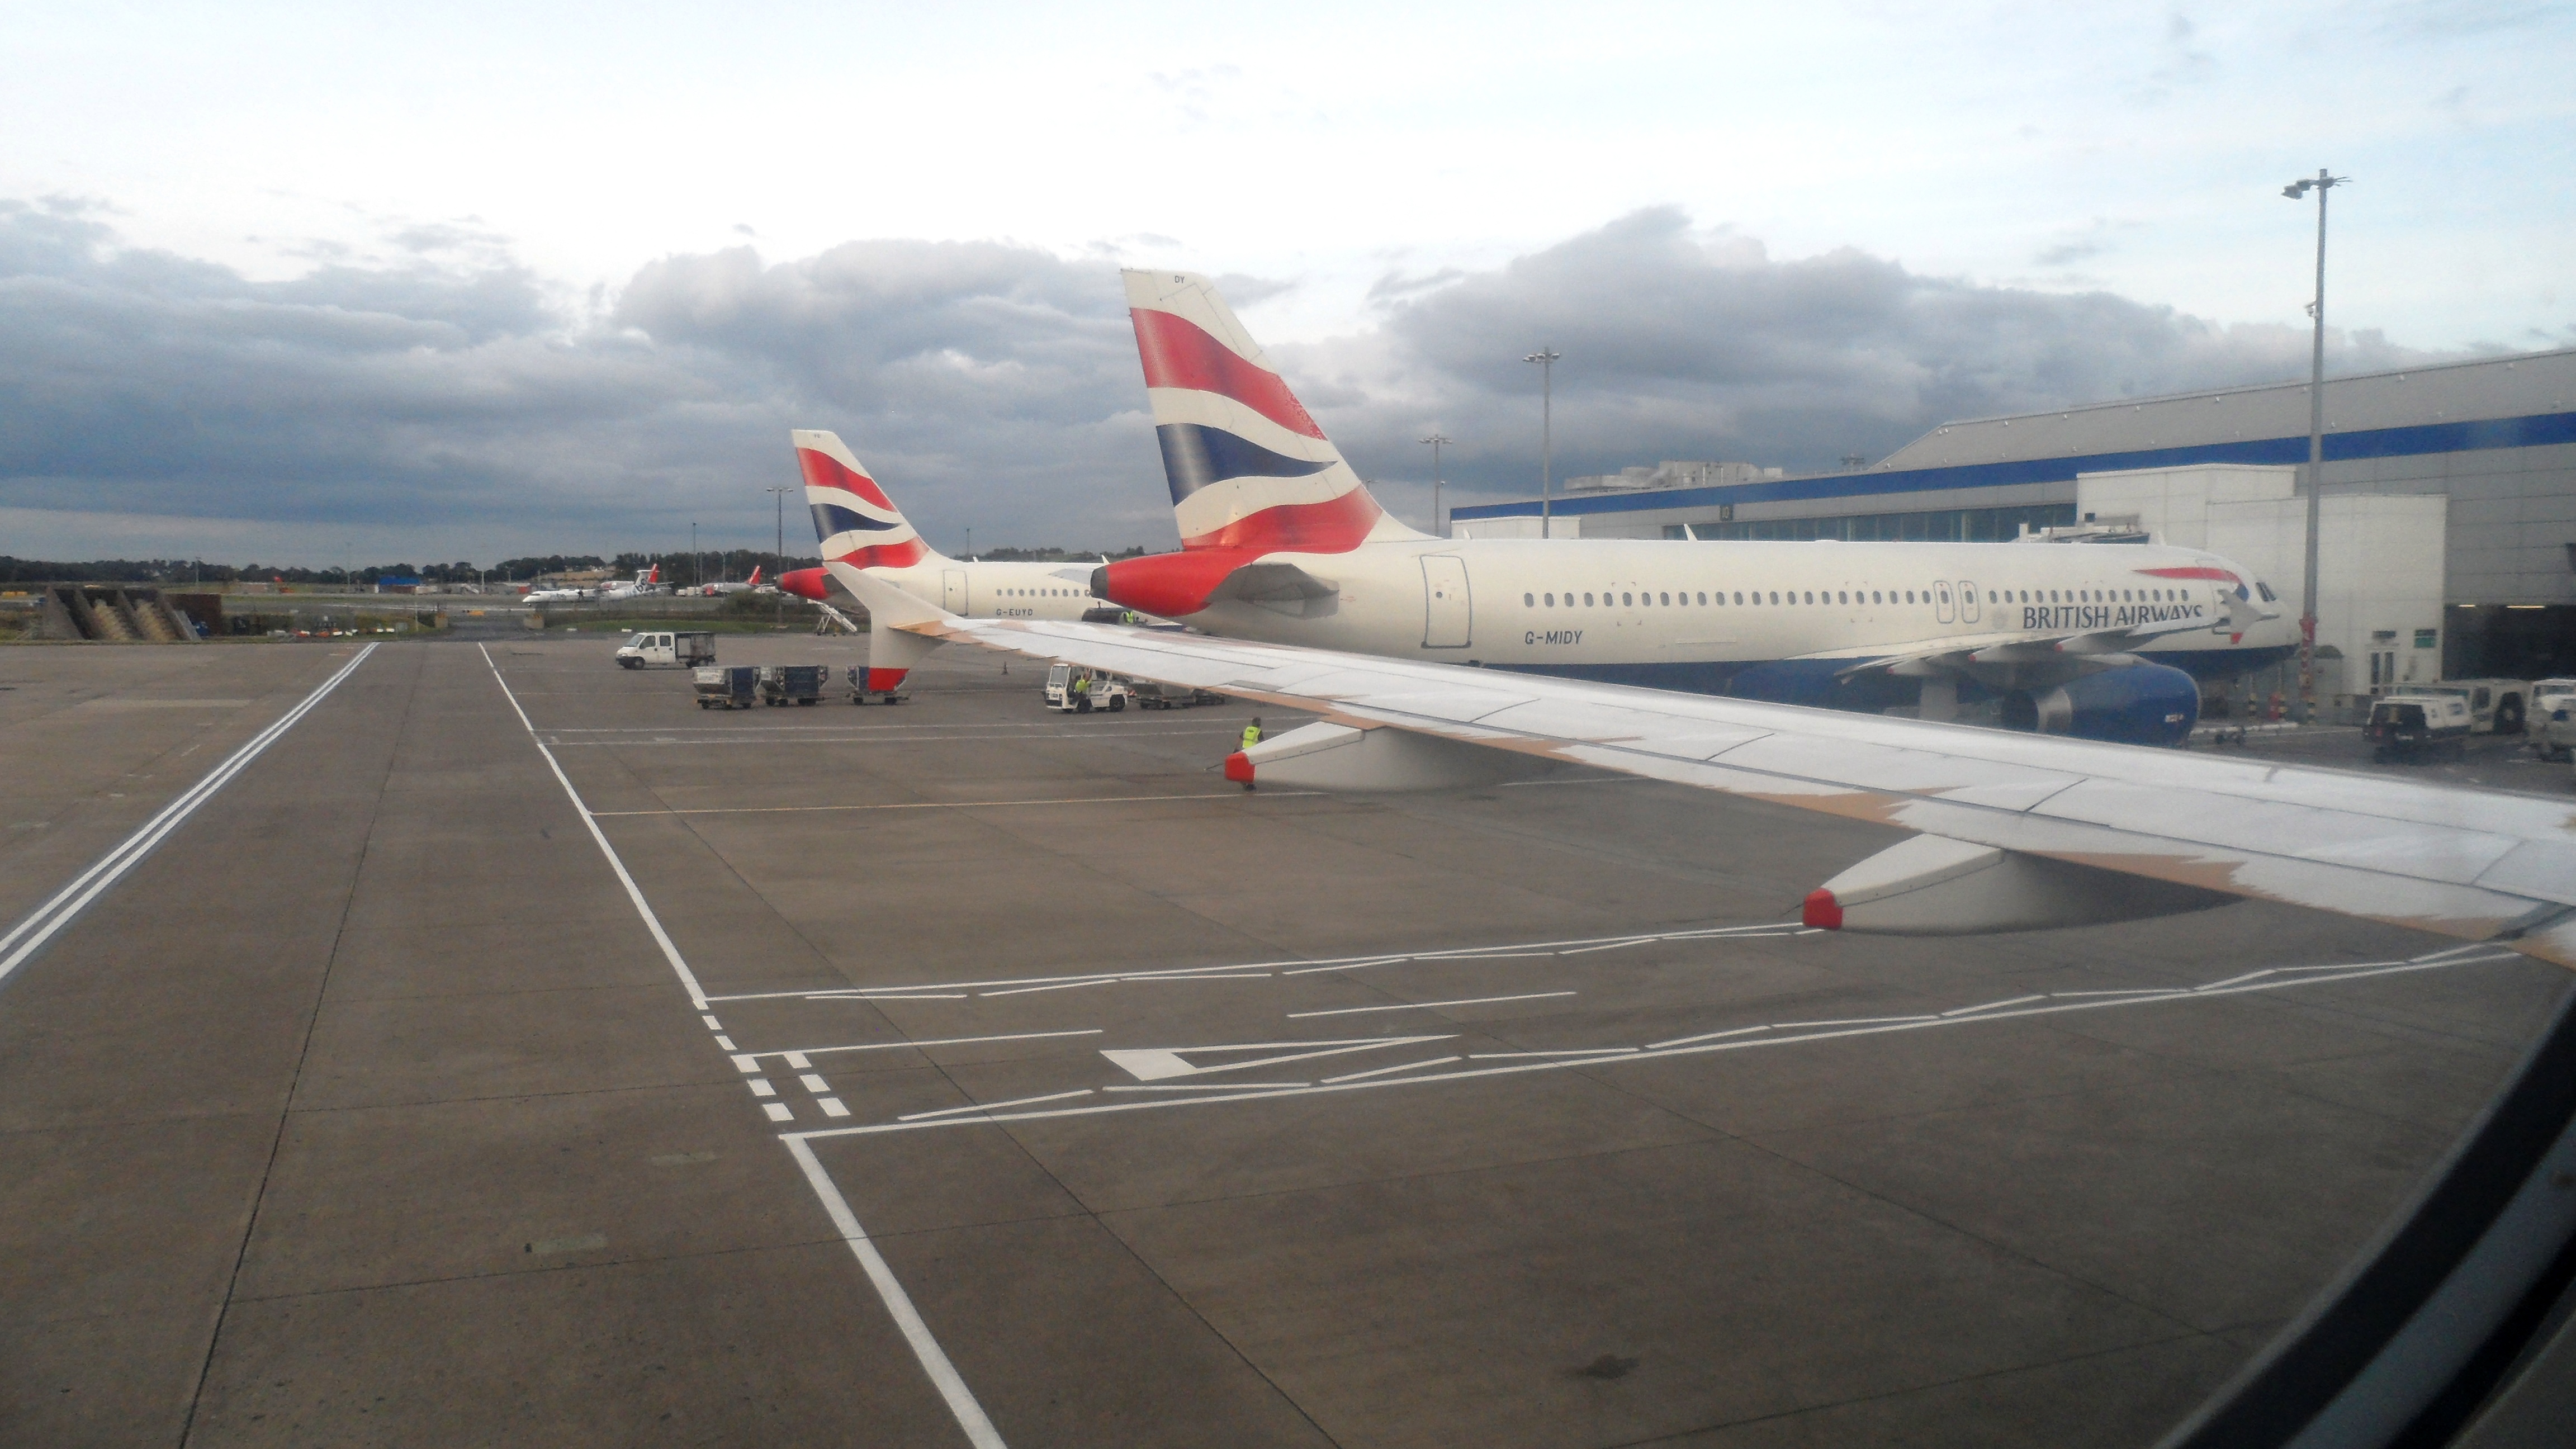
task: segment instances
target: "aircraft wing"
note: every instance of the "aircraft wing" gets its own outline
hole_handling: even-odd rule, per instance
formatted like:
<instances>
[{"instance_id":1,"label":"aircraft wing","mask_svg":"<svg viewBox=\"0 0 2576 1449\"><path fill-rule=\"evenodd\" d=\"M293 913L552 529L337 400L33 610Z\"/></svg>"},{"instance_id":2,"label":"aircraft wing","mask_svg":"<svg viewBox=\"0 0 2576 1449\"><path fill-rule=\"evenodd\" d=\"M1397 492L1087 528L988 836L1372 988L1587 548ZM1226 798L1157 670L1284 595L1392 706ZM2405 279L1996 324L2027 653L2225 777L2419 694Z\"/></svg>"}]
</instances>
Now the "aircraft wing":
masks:
<instances>
[{"instance_id":1,"label":"aircraft wing","mask_svg":"<svg viewBox=\"0 0 2576 1449\"><path fill-rule=\"evenodd\" d=\"M2576 800L2430 785L2350 772L1240 641L1051 621L961 620L854 571L846 578L884 627L1313 711L1321 720L1246 751L1235 778L1321 788L1399 788L1471 779L1476 762L1567 761L1921 832L1829 881L1809 902L1810 923L1914 934L2016 929L2168 913L2230 897L2258 897L2481 942L2576 967Z\"/></svg>"}]
</instances>

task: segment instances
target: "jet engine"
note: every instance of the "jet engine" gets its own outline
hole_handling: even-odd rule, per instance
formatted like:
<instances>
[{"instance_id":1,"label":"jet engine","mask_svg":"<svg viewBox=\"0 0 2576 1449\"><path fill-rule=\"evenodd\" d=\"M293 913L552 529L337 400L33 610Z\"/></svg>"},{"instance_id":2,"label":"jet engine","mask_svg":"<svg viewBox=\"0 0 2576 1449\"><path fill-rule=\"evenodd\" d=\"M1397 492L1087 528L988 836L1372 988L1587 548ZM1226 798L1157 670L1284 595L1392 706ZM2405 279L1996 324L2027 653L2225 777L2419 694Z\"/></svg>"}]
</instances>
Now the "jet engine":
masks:
<instances>
[{"instance_id":1,"label":"jet engine","mask_svg":"<svg viewBox=\"0 0 2576 1449\"><path fill-rule=\"evenodd\" d=\"M2200 694L2198 683L2186 672L2163 664L2142 663L2081 676L2056 686L2007 693L2002 700L2002 721L2006 728L2114 742L2173 747L2185 743L2197 719Z\"/></svg>"}]
</instances>

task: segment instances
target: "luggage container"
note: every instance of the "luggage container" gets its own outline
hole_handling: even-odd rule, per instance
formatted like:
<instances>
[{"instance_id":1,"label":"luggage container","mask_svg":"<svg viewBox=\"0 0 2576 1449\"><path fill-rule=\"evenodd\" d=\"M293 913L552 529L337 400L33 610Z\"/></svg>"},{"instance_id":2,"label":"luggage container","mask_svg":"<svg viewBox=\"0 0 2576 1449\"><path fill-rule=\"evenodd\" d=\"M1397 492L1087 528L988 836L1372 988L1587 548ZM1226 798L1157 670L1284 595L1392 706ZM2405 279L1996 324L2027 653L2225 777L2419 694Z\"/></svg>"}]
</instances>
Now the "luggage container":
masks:
<instances>
[{"instance_id":1,"label":"luggage container","mask_svg":"<svg viewBox=\"0 0 2576 1449\"><path fill-rule=\"evenodd\" d=\"M694 686L698 704L702 709L720 707L730 709L751 707L756 695L758 670L751 666L699 668L694 673Z\"/></svg>"},{"instance_id":2,"label":"luggage container","mask_svg":"<svg viewBox=\"0 0 2576 1449\"><path fill-rule=\"evenodd\" d=\"M826 665L795 665L791 666L761 666L759 672L760 690L764 703L770 705L812 705L820 699L827 672Z\"/></svg>"},{"instance_id":3,"label":"luggage container","mask_svg":"<svg viewBox=\"0 0 2576 1449\"><path fill-rule=\"evenodd\" d=\"M907 696L898 689L875 690L868 687L868 670L854 665L847 670L850 701L855 705L879 704L892 705L901 703Z\"/></svg>"}]
</instances>

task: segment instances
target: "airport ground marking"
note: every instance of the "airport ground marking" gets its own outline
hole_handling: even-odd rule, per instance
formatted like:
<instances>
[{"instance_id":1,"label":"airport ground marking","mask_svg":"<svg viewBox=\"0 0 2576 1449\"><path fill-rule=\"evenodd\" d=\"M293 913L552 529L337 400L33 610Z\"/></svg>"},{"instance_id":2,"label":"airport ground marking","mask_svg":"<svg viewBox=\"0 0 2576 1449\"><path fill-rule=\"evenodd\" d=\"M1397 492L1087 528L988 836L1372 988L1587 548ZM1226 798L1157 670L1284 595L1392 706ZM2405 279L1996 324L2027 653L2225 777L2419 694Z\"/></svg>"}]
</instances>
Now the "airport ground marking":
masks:
<instances>
[{"instance_id":1,"label":"airport ground marking","mask_svg":"<svg viewBox=\"0 0 2576 1449\"><path fill-rule=\"evenodd\" d=\"M379 646L369 643L294 707L267 726L67 885L0 937L0 983L39 951L201 807L348 678Z\"/></svg>"},{"instance_id":2,"label":"airport ground marking","mask_svg":"<svg viewBox=\"0 0 2576 1449\"><path fill-rule=\"evenodd\" d=\"M1461 1056L1452 1055L1381 1067L1322 1079L1326 1083L1341 1083L1411 1071L1426 1067L1450 1064L1462 1060Z\"/></svg>"},{"instance_id":3,"label":"airport ground marking","mask_svg":"<svg viewBox=\"0 0 2576 1449\"><path fill-rule=\"evenodd\" d=\"M835 1226L974 1449L1007 1449L998 1433L866 1232L802 1134L787 1134L783 1140Z\"/></svg>"},{"instance_id":4,"label":"airport ground marking","mask_svg":"<svg viewBox=\"0 0 2576 1449\"><path fill-rule=\"evenodd\" d=\"M2311 968L2278 968L2261 974L2270 978L2200 988L2177 987L2147 995L2104 996L2097 993L2050 993L2043 1004L1957 1016L1929 1015L1784 1034L1785 1024L1754 1025L1679 1039L1667 1045L1618 1054L1598 1053L1418 1075L1394 1075L1277 1089L1231 1082L1232 1090L1200 1096L1175 1096L943 1120L902 1120L797 1133L799 1139L876 1135L959 1125L985 1125L1411 1087L1585 1068L1604 1068L1702 1055L1840 1040L2123 1007L2212 999L2378 977L2527 959L2514 952L2486 947L2487 955L2461 956L2460 949L2400 961Z\"/></svg>"},{"instance_id":5,"label":"airport ground marking","mask_svg":"<svg viewBox=\"0 0 2576 1449\"><path fill-rule=\"evenodd\" d=\"M1289 1020L1407 1010L1416 1010L1565 997L1580 994L1573 990L1556 991L1478 998L1416 1003L1405 1003L1291 1013L1286 1014Z\"/></svg>"},{"instance_id":6,"label":"airport ground marking","mask_svg":"<svg viewBox=\"0 0 2576 1449\"><path fill-rule=\"evenodd\" d=\"M1094 1095L1096 1089L1084 1088L1075 1090L992 1103L977 1103L910 1114L897 1120L917 1121L963 1114L988 1112L1008 1108Z\"/></svg>"},{"instance_id":7,"label":"airport ground marking","mask_svg":"<svg viewBox=\"0 0 2576 1449\"><path fill-rule=\"evenodd\" d=\"M789 1132L782 1140L950 1412L975 1449L1008 1449L988 1418L808 1145ZM718 1029L716 1017L706 1012L710 1000L553 753L534 728L486 646L477 645L511 709L562 788L711 1033ZM771 1123L793 1123L793 1110L784 1102L765 1102L764 1115ZM759 1054L732 1054L738 1068L748 1058L747 1074L756 1071Z\"/></svg>"},{"instance_id":8,"label":"airport ground marking","mask_svg":"<svg viewBox=\"0 0 2576 1449\"><path fill-rule=\"evenodd\" d=\"M670 739L554 740L559 748L602 747L620 749L676 748L712 748L850 743L885 745L1040 738L1091 739L1103 738L1105 731L1061 729L1035 736L969 731L889 737L873 737L849 733L791 735L767 731L743 733L739 738ZM1234 737L1239 732L1231 729L1149 729L1129 731L1127 737L1143 736L1158 739L1193 737Z\"/></svg>"},{"instance_id":9,"label":"airport ground marking","mask_svg":"<svg viewBox=\"0 0 2576 1449\"><path fill-rule=\"evenodd\" d=\"M1105 979L1141 983L1163 980L1209 979L1227 975L1274 971L1281 976L1300 976L1410 963L1540 958L1584 953L1584 948L1617 945L1751 939L1818 934L1796 923L1776 922L1738 926L1690 928L1661 933L1446 948L1411 952L1381 952L1341 958L1296 958L1224 965L1191 965L1143 971L1129 970L867 987L847 986L709 996L709 1002L781 999L898 999L893 995L969 991L1000 995L985 988L1086 984Z\"/></svg>"},{"instance_id":10,"label":"airport ground marking","mask_svg":"<svg viewBox=\"0 0 2576 1449\"><path fill-rule=\"evenodd\" d=\"M1228 1080L1222 1081L1171 1083L1131 1083L1106 1085L1101 1090L1108 1092L1204 1092L1214 1090L1274 1089L1302 1087L1312 1084L1305 1082L1251 1083Z\"/></svg>"},{"instance_id":11,"label":"airport ground marking","mask_svg":"<svg viewBox=\"0 0 2576 1449\"><path fill-rule=\"evenodd\" d=\"M736 1061L749 1060L770 1056L786 1058L790 1066L811 1065L794 1060L815 1055L841 1052L883 1050L1035 1040L1101 1035L1104 1029L1092 1028L940 1039L906 1040L872 1043L845 1044L743 1054Z\"/></svg>"},{"instance_id":12,"label":"airport ground marking","mask_svg":"<svg viewBox=\"0 0 2576 1449\"><path fill-rule=\"evenodd\" d=\"M772 813L815 813L1043 807L1200 800L1243 800L1246 792L1230 791L1101 797L1074 797L977 801L936 801L760 807L696 807L650 810L598 811L600 818L724 815ZM1253 799L1299 798L1325 794L1319 791L1270 791L1254 793Z\"/></svg>"},{"instance_id":13,"label":"airport ground marking","mask_svg":"<svg viewBox=\"0 0 2576 1449\"><path fill-rule=\"evenodd\" d=\"M665 959L688 992L694 1007L703 1014L710 999L654 912L636 882L598 824L597 819L561 767L552 750L538 734L485 645L477 645L509 704L609 865Z\"/></svg>"}]
</instances>

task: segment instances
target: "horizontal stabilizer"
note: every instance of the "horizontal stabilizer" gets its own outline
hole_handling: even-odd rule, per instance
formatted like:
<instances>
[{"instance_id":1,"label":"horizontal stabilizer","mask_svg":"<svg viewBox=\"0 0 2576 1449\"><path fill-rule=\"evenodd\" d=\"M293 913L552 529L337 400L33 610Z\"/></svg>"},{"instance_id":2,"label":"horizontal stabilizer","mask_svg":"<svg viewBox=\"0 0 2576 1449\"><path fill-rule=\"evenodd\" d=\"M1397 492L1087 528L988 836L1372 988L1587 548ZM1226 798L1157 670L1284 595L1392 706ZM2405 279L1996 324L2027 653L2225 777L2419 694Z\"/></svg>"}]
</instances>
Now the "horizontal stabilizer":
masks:
<instances>
[{"instance_id":1,"label":"horizontal stabilizer","mask_svg":"<svg viewBox=\"0 0 2576 1449\"><path fill-rule=\"evenodd\" d=\"M1802 915L1807 926L1883 934L1914 935L1979 934L2073 927L2176 914L2228 903L2237 897L2194 887L1926 834L1909 838L1844 870L1807 898Z\"/></svg>"}]
</instances>

